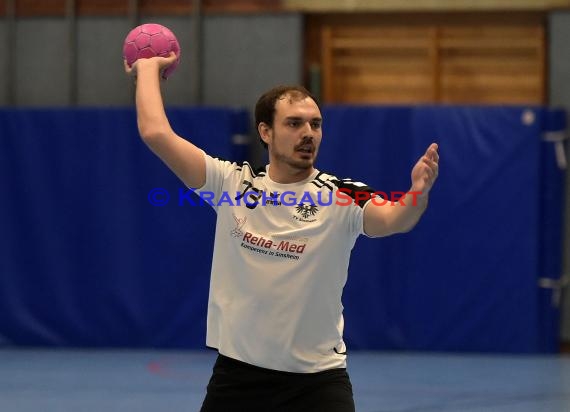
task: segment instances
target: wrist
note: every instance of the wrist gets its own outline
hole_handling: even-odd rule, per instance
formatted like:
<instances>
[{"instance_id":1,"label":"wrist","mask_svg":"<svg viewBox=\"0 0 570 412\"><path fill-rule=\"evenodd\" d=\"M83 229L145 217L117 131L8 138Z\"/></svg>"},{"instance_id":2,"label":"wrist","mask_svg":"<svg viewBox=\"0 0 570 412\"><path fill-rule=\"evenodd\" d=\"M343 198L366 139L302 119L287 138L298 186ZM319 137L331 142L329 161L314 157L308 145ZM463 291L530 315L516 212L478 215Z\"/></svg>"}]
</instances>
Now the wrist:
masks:
<instances>
[{"instance_id":1,"label":"wrist","mask_svg":"<svg viewBox=\"0 0 570 412\"><path fill-rule=\"evenodd\" d=\"M415 197L420 198L427 198L429 193L429 190L421 189L413 186L409 189L408 193L413 194Z\"/></svg>"},{"instance_id":2,"label":"wrist","mask_svg":"<svg viewBox=\"0 0 570 412\"><path fill-rule=\"evenodd\" d=\"M138 60L137 61L136 63L137 67L137 71L139 74L143 71L147 72L148 71L154 71L158 72L160 70L160 66L159 63L154 59L142 58Z\"/></svg>"}]
</instances>

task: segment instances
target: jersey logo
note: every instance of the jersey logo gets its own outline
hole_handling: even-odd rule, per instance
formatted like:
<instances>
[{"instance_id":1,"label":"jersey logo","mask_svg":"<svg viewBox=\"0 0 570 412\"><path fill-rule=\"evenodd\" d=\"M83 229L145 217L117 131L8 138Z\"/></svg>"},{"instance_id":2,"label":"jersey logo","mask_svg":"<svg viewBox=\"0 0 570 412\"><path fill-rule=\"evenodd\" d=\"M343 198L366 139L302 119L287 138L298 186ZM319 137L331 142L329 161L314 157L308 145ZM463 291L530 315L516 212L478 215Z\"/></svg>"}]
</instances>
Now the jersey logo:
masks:
<instances>
[{"instance_id":1,"label":"jersey logo","mask_svg":"<svg viewBox=\"0 0 570 412\"><path fill-rule=\"evenodd\" d=\"M317 206L313 204L308 204L300 203L295 207L295 211L298 216L293 216L294 219L299 221L306 222L313 222L317 219L310 219L317 214L319 210Z\"/></svg>"},{"instance_id":2,"label":"jersey logo","mask_svg":"<svg viewBox=\"0 0 570 412\"><path fill-rule=\"evenodd\" d=\"M307 219L310 217L315 215L318 211L318 207L315 205L306 205L302 203L296 206L296 212L304 218Z\"/></svg>"},{"instance_id":3,"label":"jersey logo","mask_svg":"<svg viewBox=\"0 0 570 412\"><path fill-rule=\"evenodd\" d=\"M245 224L247 220L247 217L239 218L234 214L232 213L234 220L236 223L236 227L230 231L231 235L236 238L241 237L243 236L243 232L241 230Z\"/></svg>"}]
</instances>

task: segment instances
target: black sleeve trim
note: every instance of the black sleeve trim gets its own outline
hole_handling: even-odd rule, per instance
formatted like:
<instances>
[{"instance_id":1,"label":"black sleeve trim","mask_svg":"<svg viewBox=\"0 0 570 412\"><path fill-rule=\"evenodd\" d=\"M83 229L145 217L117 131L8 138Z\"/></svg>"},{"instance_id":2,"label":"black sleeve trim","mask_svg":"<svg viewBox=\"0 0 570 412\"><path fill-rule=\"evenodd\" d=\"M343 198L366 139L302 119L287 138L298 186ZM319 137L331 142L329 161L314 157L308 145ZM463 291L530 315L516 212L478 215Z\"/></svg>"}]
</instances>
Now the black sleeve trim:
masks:
<instances>
[{"instance_id":1,"label":"black sleeve trim","mask_svg":"<svg viewBox=\"0 0 570 412\"><path fill-rule=\"evenodd\" d=\"M368 201L373 197L376 190L369 186L361 182L356 182L349 179L343 179L341 180L337 179L332 181L338 188L338 190L344 193L350 197L359 206L363 208Z\"/></svg>"}]
</instances>

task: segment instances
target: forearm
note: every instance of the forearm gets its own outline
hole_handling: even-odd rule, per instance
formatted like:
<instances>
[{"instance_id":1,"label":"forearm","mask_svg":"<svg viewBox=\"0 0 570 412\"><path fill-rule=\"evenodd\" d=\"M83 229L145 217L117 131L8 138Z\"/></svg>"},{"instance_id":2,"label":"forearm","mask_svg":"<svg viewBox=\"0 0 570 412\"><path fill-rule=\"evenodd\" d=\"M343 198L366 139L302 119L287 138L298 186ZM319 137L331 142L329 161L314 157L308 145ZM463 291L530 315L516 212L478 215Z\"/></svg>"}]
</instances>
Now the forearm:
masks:
<instances>
[{"instance_id":1,"label":"forearm","mask_svg":"<svg viewBox=\"0 0 570 412\"><path fill-rule=\"evenodd\" d=\"M393 209L390 214L389 225L389 230L393 233L404 233L409 231L416 225L427 208L428 202L428 195L411 190L401 198L390 205Z\"/></svg>"},{"instance_id":2,"label":"forearm","mask_svg":"<svg viewBox=\"0 0 570 412\"><path fill-rule=\"evenodd\" d=\"M151 139L167 133L171 130L170 125L165 112L161 94L159 73L161 69L157 63L147 59L142 59L138 63L136 93L137 122L140 135L144 139Z\"/></svg>"},{"instance_id":3,"label":"forearm","mask_svg":"<svg viewBox=\"0 0 570 412\"><path fill-rule=\"evenodd\" d=\"M160 74L162 69L167 68L175 62L176 56L172 51L169 57L140 58L131 66L124 62L126 72L132 76L136 76L136 98L137 120L140 135L143 140L152 151L189 187L201 187L206 179L206 165L204 152L189 141L175 133L167 118L161 93Z\"/></svg>"},{"instance_id":4,"label":"forearm","mask_svg":"<svg viewBox=\"0 0 570 412\"><path fill-rule=\"evenodd\" d=\"M378 198L371 200L366 207L364 213L364 230L367 235L373 237L379 237L391 235L397 233L402 233L410 231L417 223L427 207L428 199L427 194L421 194L411 190L399 199L384 199L380 201Z\"/></svg>"}]
</instances>

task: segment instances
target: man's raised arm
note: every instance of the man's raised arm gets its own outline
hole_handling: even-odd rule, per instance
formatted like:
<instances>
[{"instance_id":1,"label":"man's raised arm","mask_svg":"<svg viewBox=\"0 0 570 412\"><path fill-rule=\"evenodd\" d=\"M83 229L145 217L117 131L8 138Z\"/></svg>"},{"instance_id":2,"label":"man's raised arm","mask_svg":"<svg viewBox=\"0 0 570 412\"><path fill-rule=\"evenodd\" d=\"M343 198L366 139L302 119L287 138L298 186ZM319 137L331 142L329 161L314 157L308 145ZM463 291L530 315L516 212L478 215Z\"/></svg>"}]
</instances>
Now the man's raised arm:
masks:
<instances>
[{"instance_id":1,"label":"man's raised arm","mask_svg":"<svg viewBox=\"0 0 570 412\"><path fill-rule=\"evenodd\" d=\"M136 78L136 104L138 128L142 139L157 156L189 187L198 188L204 185L206 178L206 169L204 156L202 150L183 138L177 135L171 127L165 112L160 87L160 75L162 70L175 61L176 57L173 52L169 57L155 57L147 59L138 59L131 68L125 63L125 71Z\"/></svg>"},{"instance_id":2,"label":"man's raised arm","mask_svg":"<svg viewBox=\"0 0 570 412\"><path fill-rule=\"evenodd\" d=\"M393 234L406 232L412 229L417 223L427 207L429 192L437 179L439 162L438 145L434 143L428 147L425 153L418 161L414 167L411 174L412 185L408 193L396 202L384 203L381 205L376 205L373 200L367 206L364 212L364 232L369 236L374 237L385 236Z\"/></svg>"}]
</instances>

